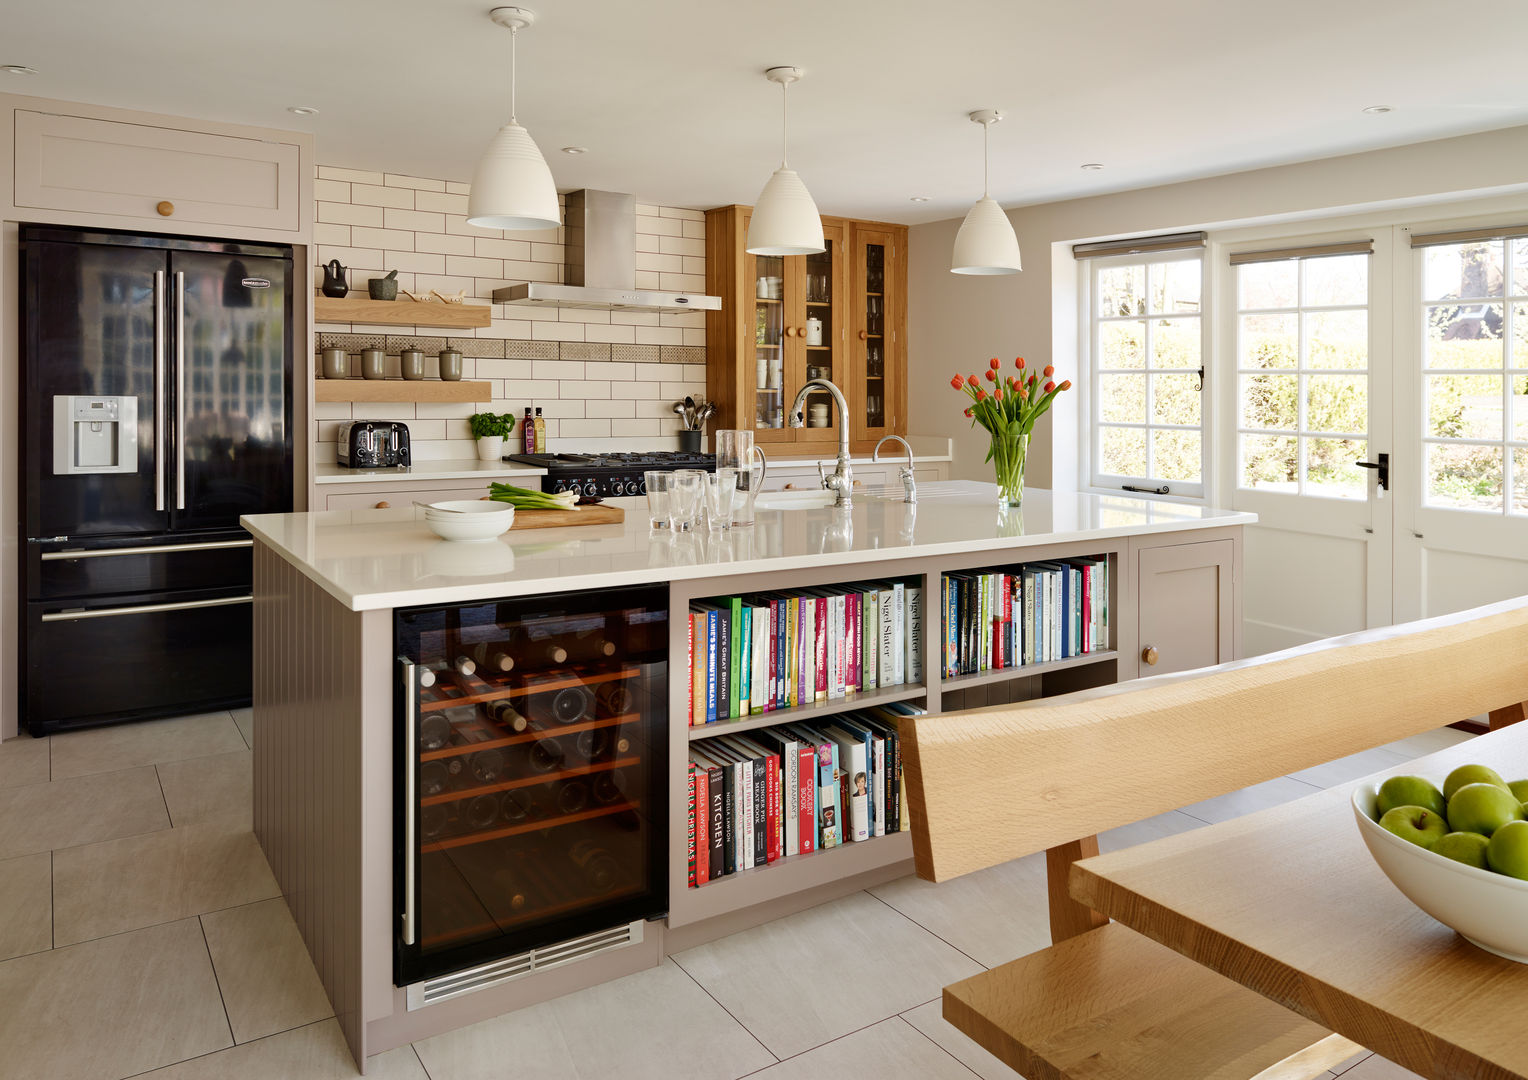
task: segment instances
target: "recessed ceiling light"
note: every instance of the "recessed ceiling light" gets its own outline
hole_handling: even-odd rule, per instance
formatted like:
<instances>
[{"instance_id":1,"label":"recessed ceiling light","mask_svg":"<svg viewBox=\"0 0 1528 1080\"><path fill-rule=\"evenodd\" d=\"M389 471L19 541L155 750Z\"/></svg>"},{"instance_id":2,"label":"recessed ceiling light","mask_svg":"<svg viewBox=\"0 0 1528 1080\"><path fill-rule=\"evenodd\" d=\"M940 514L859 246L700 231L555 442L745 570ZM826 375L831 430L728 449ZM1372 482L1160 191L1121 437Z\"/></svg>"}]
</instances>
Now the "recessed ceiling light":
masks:
<instances>
[{"instance_id":1,"label":"recessed ceiling light","mask_svg":"<svg viewBox=\"0 0 1528 1080\"><path fill-rule=\"evenodd\" d=\"M289 106L286 111L299 116L312 116L319 114L319 109L315 107L305 106Z\"/></svg>"},{"instance_id":2,"label":"recessed ceiling light","mask_svg":"<svg viewBox=\"0 0 1528 1080\"><path fill-rule=\"evenodd\" d=\"M24 65L14 64L0 65L0 70L8 74L18 76L29 76L39 74L36 69Z\"/></svg>"},{"instance_id":3,"label":"recessed ceiling light","mask_svg":"<svg viewBox=\"0 0 1528 1080\"><path fill-rule=\"evenodd\" d=\"M1393 111L1393 107L1388 105L1373 105L1363 108L1361 111L1366 114L1385 114Z\"/></svg>"},{"instance_id":4,"label":"recessed ceiling light","mask_svg":"<svg viewBox=\"0 0 1528 1080\"><path fill-rule=\"evenodd\" d=\"M588 152L588 148L581 146L569 146L562 148L562 152L571 155L581 155Z\"/></svg>"},{"instance_id":5,"label":"recessed ceiling light","mask_svg":"<svg viewBox=\"0 0 1528 1080\"><path fill-rule=\"evenodd\" d=\"M930 201L930 197L924 196L913 196L908 200L915 203L924 203Z\"/></svg>"},{"instance_id":6,"label":"recessed ceiling light","mask_svg":"<svg viewBox=\"0 0 1528 1080\"><path fill-rule=\"evenodd\" d=\"M1080 166L1081 169L1085 171L1099 171L1105 168L1103 164L1094 162L1096 163L1085 163Z\"/></svg>"}]
</instances>

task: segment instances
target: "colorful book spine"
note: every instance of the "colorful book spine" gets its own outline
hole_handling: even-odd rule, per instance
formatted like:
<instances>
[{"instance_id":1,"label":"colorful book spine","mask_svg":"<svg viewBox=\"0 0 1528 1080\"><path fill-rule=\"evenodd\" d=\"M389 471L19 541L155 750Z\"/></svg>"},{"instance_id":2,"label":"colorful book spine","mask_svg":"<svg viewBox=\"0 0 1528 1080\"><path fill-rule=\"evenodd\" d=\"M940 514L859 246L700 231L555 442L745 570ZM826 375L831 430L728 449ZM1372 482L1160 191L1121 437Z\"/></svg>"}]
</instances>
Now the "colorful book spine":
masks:
<instances>
[{"instance_id":1,"label":"colorful book spine","mask_svg":"<svg viewBox=\"0 0 1528 1080\"><path fill-rule=\"evenodd\" d=\"M709 608L706 612L707 621L706 718L707 723L714 722L718 719L718 696L719 684L718 675L719 611Z\"/></svg>"},{"instance_id":2,"label":"colorful book spine","mask_svg":"<svg viewBox=\"0 0 1528 1080\"><path fill-rule=\"evenodd\" d=\"M687 768L687 869L688 887L693 888L698 886L696 833L697 827L697 766L692 762Z\"/></svg>"},{"instance_id":3,"label":"colorful book spine","mask_svg":"<svg viewBox=\"0 0 1528 1080\"><path fill-rule=\"evenodd\" d=\"M923 660L924 643L923 636L923 590L921 586L910 585L904 589L906 654L905 665L905 681L909 684L920 684L924 681Z\"/></svg>"},{"instance_id":4,"label":"colorful book spine","mask_svg":"<svg viewBox=\"0 0 1528 1080\"><path fill-rule=\"evenodd\" d=\"M694 664L695 650L694 616L687 612L686 619L687 649L686 654L687 716L689 726L694 726L695 722L694 697L694 688L695 668Z\"/></svg>"}]
</instances>

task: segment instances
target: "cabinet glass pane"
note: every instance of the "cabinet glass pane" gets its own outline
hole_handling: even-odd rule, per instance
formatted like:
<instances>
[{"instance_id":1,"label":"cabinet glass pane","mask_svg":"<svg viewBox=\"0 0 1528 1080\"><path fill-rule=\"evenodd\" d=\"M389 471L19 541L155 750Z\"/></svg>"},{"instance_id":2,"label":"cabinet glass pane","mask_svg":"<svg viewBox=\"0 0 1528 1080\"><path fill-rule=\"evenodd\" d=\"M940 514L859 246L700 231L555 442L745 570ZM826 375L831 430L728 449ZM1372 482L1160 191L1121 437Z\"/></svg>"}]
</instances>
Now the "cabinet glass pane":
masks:
<instances>
[{"instance_id":1,"label":"cabinet glass pane","mask_svg":"<svg viewBox=\"0 0 1528 1080\"><path fill-rule=\"evenodd\" d=\"M755 281L756 312L755 319L755 375L756 399L755 428L776 429L785 427L784 408L784 277L785 261L783 256L757 256L756 260Z\"/></svg>"},{"instance_id":2,"label":"cabinet glass pane","mask_svg":"<svg viewBox=\"0 0 1528 1080\"><path fill-rule=\"evenodd\" d=\"M865 325L863 329L866 341L866 382L863 394L866 426L872 428L883 427L886 423L886 393L885 362L886 350L884 292L886 265L886 250L883 244L867 244L864 252L865 274Z\"/></svg>"},{"instance_id":3,"label":"cabinet glass pane","mask_svg":"<svg viewBox=\"0 0 1528 1080\"><path fill-rule=\"evenodd\" d=\"M833 241L828 238L824 252L805 256L804 299L805 323L800 331L804 342L806 379L822 379L838 383L839 375L834 369L832 343L835 339L837 314L833 306L835 283L833 279ZM807 428L834 427L839 420L830 394L815 392L808 396L805 408Z\"/></svg>"}]
</instances>

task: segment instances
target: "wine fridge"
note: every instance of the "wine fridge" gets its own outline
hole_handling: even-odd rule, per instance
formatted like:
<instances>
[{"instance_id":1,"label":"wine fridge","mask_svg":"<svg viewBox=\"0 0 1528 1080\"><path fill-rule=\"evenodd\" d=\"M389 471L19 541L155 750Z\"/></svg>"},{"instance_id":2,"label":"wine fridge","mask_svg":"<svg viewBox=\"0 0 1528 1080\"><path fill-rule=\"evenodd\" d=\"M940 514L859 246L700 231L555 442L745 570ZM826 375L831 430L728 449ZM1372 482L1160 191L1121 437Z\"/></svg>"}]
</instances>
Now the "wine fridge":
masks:
<instances>
[{"instance_id":1,"label":"wine fridge","mask_svg":"<svg viewBox=\"0 0 1528 1080\"><path fill-rule=\"evenodd\" d=\"M563 594L403 609L394 617L398 670L397 922L396 980L405 986L666 913L667 590L661 587Z\"/></svg>"}]
</instances>

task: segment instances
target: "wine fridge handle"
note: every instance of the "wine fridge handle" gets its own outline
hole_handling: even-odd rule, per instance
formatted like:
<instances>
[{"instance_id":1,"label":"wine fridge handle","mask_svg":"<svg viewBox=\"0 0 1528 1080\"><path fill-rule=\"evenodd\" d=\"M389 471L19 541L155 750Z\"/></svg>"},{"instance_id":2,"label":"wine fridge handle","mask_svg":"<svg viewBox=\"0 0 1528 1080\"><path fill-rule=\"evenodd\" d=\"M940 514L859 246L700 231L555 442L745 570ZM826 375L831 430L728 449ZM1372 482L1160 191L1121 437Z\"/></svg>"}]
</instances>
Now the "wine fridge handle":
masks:
<instances>
[{"instance_id":1,"label":"wine fridge handle","mask_svg":"<svg viewBox=\"0 0 1528 1080\"><path fill-rule=\"evenodd\" d=\"M166 431L165 383L166 349L165 270L157 270L154 274L154 382L153 386L154 404L153 430L154 442L154 495L156 512L165 510L165 471L163 453Z\"/></svg>"},{"instance_id":2,"label":"wine fridge handle","mask_svg":"<svg viewBox=\"0 0 1528 1080\"><path fill-rule=\"evenodd\" d=\"M416 665L406 657L399 657L404 707L403 758L404 783L403 806L403 909L401 917L401 934L404 945L415 945L417 912L415 908L417 843L416 824L418 813L417 790L418 704L416 674Z\"/></svg>"},{"instance_id":3,"label":"wine fridge handle","mask_svg":"<svg viewBox=\"0 0 1528 1080\"><path fill-rule=\"evenodd\" d=\"M175 274L176 300L176 418L175 422L176 464L176 510L185 510L185 311L185 273L179 270Z\"/></svg>"}]
</instances>

